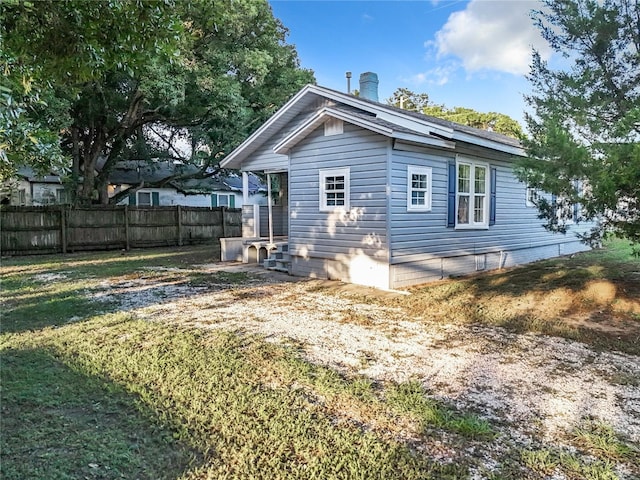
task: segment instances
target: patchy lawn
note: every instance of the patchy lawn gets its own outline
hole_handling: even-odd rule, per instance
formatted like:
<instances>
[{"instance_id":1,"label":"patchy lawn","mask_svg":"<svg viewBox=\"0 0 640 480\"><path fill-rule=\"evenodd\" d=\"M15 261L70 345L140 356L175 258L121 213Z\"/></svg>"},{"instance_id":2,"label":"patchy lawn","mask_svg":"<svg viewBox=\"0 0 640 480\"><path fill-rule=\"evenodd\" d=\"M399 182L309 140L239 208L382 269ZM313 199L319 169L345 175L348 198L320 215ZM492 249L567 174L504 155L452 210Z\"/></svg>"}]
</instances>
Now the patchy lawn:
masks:
<instances>
[{"instance_id":1,"label":"patchy lawn","mask_svg":"<svg viewBox=\"0 0 640 480\"><path fill-rule=\"evenodd\" d=\"M640 263L622 243L604 250L471 278L459 279L413 288L405 295L314 280L303 280L250 268L221 266L207 248L142 251L2 259L2 334L0 338L2 388L0 477L10 479L35 478L356 478L629 479L638 477L640 430Z\"/></svg>"}]
</instances>

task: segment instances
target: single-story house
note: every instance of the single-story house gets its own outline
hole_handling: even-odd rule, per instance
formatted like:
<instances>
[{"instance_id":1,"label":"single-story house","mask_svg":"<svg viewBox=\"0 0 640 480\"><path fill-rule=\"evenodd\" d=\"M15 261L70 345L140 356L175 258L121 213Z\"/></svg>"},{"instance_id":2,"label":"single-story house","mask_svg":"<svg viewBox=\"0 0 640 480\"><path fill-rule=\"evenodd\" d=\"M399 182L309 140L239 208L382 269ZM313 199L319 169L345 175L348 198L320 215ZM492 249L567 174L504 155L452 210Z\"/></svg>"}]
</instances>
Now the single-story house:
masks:
<instances>
[{"instance_id":1,"label":"single-story house","mask_svg":"<svg viewBox=\"0 0 640 480\"><path fill-rule=\"evenodd\" d=\"M67 196L60 176L54 173L42 176L37 174L29 167L19 167L15 176L3 185L1 190L2 192L0 202L3 204L19 206L38 206L67 203Z\"/></svg>"},{"instance_id":2,"label":"single-story house","mask_svg":"<svg viewBox=\"0 0 640 480\"><path fill-rule=\"evenodd\" d=\"M506 267L588 249L575 235L591 227L582 223L573 224L564 235L545 231L533 201L536 195L513 175L514 160L525 155L521 142L513 138L382 104L377 101L377 75L362 74L359 97L315 85L307 85L222 161L221 167L241 170L246 177L252 171L279 179L281 205L243 209L243 261L262 260L262 255L247 251L282 247L289 272L294 275L331 279L388 289L398 288L464 274Z\"/></svg>"},{"instance_id":3,"label":"single-story house","mask_svg":"<svg viewBox=\"0 0 640 480\"><path fill-rule=\"evenodd\" d=\"M239 208L247 204L266 204L266 186L257 174L249 174L246 179L246 199L243 193L243 180L239 174L231 172L220 172L207 178L179 178L199 172L198 166L192 165L176 164L172 162L150 162L124 161L117 164L109 176L109 196L112 197L121 191L141 184L157 182L169 177L176 176L161 187L143 187L128 195L119 203L140 206L167 206L178 205L198 207L214 207L225 206L231 208Z\"/></svg>"}]
</instances>

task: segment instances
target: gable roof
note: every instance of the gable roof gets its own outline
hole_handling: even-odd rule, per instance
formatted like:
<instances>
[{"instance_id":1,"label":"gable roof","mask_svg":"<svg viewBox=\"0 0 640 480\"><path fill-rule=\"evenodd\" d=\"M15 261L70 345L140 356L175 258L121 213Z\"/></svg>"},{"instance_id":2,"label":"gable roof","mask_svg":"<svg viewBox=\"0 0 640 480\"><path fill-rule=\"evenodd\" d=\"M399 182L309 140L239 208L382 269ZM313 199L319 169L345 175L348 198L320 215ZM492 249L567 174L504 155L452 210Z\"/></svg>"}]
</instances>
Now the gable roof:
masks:
<instances>
[{"instance_id":1,"label":"gable roof","mask_svg":"<svg viewBox=\"0 0 640 480\"><path fill-rule=\"evenodd\" d=\"M221 162L222 168L241 168L242 162L300 113L315 107L320 109L274 148L275 153L284 154L296 143L330 117L337 118L393 138L402 138L422 144L454 149L456 142L462 142L516 155L525 155L520 141L508 136L405 110L316 85L307 85L295 95L268 120Z\"/></svg>"},{"instance_id":2,"label":"gable roof","mask_svg":"<svg viewBox=\"0 0 640 480\"><path fill-rule=\"evenodd\" d=\"M144 182L158 182L174 175L181 175L185 176L197 174L201 169L195 165L189 164L176 164L169 162L123 161L117 163L109 176L109 183L116 185L135 185ZM177 178L169 180L164 188L173 188L184 194L196 194L209 193L215 191L242 191L242 178L236 173L219 172L209 177L203 178ZM267 189L259 177L254 174L249 174L249 193L253 194Z\"/></svg>"},{"instance_id":3,"label":"gable roof","mask_svg":"<svg viewBox=\"0 0 640 480\"><path fill-rule=\"evenodd\" d=\"M22 178L27 181L31 183L40 183L61 184L62 182L60 175L50 171L47 175L41 175L35 172L31 167L26 166L22 166L17 169L16 176Z\"/></svg>"},{"instance_id":4,"label":"gable roof","mask_svg":"<svg viewBox=\"0 0 640 480\"><path fill-rule=\"evenodd\" d=\"M283 154L287 153L289 149L309 134L329 118L333 118L345 121L388 137L412 141L419 143L432 145L445 148L453 148L454 144L441 138L428 134L423 134L419 132L370 115L366 115L339 107L335 108L329 107L324 107L285 138L273 148L275 153Z\"/></svg>"}]
</instances>

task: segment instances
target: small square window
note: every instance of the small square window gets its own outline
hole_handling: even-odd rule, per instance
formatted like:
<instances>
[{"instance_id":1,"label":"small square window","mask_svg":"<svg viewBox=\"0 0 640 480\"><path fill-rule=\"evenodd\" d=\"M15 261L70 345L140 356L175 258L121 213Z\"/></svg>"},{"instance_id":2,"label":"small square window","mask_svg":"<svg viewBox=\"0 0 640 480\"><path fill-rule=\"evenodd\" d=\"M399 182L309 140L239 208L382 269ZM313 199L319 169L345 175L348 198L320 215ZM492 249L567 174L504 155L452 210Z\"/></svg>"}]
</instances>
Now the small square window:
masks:
<instances>
[{"instance_id":1,"label":"small square window","mask_svg":"<svg viewBox=\"0 0 640 480\"><path fill-rule=\"evenodd\" d=\"M138 206L152 206L152 199L151 192L138 192L138 197L137 202Z\"/></svg>"},{"instance_id":2,"label":"small square window","mask_svg":"<svg viewBox=\"0 0 640 480\"><path fill-rule=\"evenodd\" d=\"M222 194L218 194L218 197L217 202L219 207L223 207L221 206L228 207L229 205L229 196L227 195Z\"/></svg>"},{"instance_id":3,"label":"small square window","mask_svg":"<svg viewBox=\"0 0 640 480\"><path fill-rule=\"evenodd\" d=\"M319 183L320 189L319 193L320 199L320 211L332 211L336 209L349 210L349 178L350 172L349 168L341 168L339 169L332 169L320 170L319 175Z\"/></svg>"},{"instance_id":4,"label":"small square window","mask_svg":"<svg viewBox=\"0 0 640 480\"><path fill-rule=\"evenodd\" d=\"M409 165L407 168L407 211L431 211L431 186L432 172L431 168Z\"/></svg>"}]
</instances>

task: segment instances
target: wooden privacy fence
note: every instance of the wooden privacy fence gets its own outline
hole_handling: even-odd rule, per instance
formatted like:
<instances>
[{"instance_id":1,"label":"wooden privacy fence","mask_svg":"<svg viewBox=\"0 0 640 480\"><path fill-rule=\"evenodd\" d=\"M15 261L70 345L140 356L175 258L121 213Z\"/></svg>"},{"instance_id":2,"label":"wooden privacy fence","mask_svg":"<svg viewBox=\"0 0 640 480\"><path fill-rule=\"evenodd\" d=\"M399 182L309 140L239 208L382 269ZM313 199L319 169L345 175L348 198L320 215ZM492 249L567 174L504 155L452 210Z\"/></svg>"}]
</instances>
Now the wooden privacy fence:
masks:
<instances>
[{"instance_id":1,"label":"wooden privacy fence","mask_svg":"<svg viewBox=\"0 0 640 480\"><path fill-rule=\"evenodd\" d=\"M23 207L3 206L0 210L0 252L4 255L15 255L45 253L64 253L83 250L126 249L138 247L150 247L210 243L219 248L219 238L241 236L241 209L189 207L182 206L168 207L96 206L84 207L55 206L33 207Z\"/></svg>"}]
</instances>

